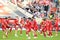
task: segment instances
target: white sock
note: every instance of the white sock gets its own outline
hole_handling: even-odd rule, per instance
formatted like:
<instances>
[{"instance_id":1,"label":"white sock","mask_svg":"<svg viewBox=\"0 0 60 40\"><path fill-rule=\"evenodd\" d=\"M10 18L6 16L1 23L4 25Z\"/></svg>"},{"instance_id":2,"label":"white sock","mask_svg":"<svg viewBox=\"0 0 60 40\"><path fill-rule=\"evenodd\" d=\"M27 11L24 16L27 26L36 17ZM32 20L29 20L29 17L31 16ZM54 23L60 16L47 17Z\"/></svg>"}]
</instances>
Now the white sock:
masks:
<instances>
[{"instance_id":1,"label":"white sock","mask_svg":"<svg viewBox=\"0 0 60 40\"><path fill-rule=\"evenodd\" d=\"M15 33L15 37L18 37L17 33L16 35Z\"/></svg>"},{"instance_id":2,"label":"white sock","mask_svg":"<svg viewBox=\"0 0 60 40\"><path fill-rule=\"evenodd\" d=\"M35 40L37 37L34 37Z\"/></svg>"},{"instance_id":3,"label":"white sock","mask_svg":"<svg viewBox=\"0 0 60 40\"><path fill-rule=\"evenodd\" d=\"M51 37L53 37L52 35Z\"/></svg>"},{"instance_id":4,"label":"white sock","mask_svg":"<svg viewBox=\"0 0 60 40\"><path fill-rule=\"evenodd\" d=\"M6 31L6 36L8 34Z\"/></svg>"},{"instance_id":5,"label":"white sock","mask_svg":"<svg viewBox=\"0 0 60 40\"><path fill-rule=\"evenodd\" d=\"M28 39L31 39L29 36Z\"/></svg>"},{"instance_id":6,"label":"white sock","mask_svg":"<svg viewBox=\"0 0 60 40\"><path fill-rule=\"evenodd\" d=\"M27 33L26 36L28 37Z\"/></svg>"}]
</instances>

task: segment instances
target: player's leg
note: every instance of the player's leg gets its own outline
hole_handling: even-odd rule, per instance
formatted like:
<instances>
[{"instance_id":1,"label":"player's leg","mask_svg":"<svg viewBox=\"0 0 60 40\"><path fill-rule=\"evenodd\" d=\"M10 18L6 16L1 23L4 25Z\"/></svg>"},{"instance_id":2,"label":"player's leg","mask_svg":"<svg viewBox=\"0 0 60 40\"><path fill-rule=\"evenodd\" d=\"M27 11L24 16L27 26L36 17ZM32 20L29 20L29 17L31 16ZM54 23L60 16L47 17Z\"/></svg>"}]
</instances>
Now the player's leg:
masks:
<instances>
[{"instance_id":1,"label":"player's leg","mask_svg":"<svg viewBox=\"0 0 60 40\"><path fill-rule=\"evenodd\" d=\"M3 27L2 29L3 33L3 38L6 38L7 36L7 32L6 28Z\"/></svg>"},{"instance_id":2,"label":"player's leg","mask_svg":"<svg viewBox=\"0 0 60 40\"><path fill-rule=\"evenodd\" d=\"M11 27L7 26L6 27L6 34L7 36L9 32L10 34L10 29L9 28Z\"/></svg>"},{"instance_id":3,"label":"player's leg","mask_svg":"<svg viewBox=\"0 0 60 40\"><path fill-rule=\"evenodd\" d=\"M44 37L46 37L46 32L43 32Z\"/></svg>"},{"instance_id":4,"label":"player's leg","mask_svg":"<svg viewBox=\"0 0 60 40\"><path fill-rule=\"evenodd\" d=\"M22 35L22 27L20 30L20 34Z\"/></svg>"},{"instance_id":5,"label":"player's leg","mask_svg":"<svg viewBox=\"0 0 60 40\"><path fill-rule=\"evenodd\" d=\"M26 32L26 36L29 36L29 31L30 31L27 27Z\"/></svg>"},{"instance_id":6,"label":"player's leg","mask_svg":"<svg viewBox=\"0 0 60 40\"><path fill-rule=\"evenodd\" d=\"M3 38L5 38L5 32L6 34L5 29L2 28L3 34Z\"/></svg>"},{"instance_id":7,"label":"player's leg","mask_svg":"<svg viewBox=\"0 0 60 40\"><path fill-rule=\"evenodd\" d=\"M22 35L22 27L23 26L19 25L20 31L20 35Z\"/></svg>"},{"instance_id":8,"label":"player's leg","mask_svg":"<svg viewBox=\"0 0 60 40\"><path fill-rule=\"evenodd\" d=\"M31 29L27 28L26 32L26 36L27 36L29 40L30 38L30 33Z\"/></svg>"},{"instance_id":9,"label":"player's leg","mask_svg":"<svg viewBox=\"0 0 60 40\"><path fill-rule=\"evenodd\" d=\"M15 30L15 37L18 37L17 32L17 30Z\"/></svg>"},{"instance_id":10,"label":"player's leg","mask_svg":"<svg viewBox=\"0 0 60 40\"><path fill-rule=\"evenodd\" d=\"M49 26L47 26L47 35L49 32Z\"/></svg>"},{"instance_id":11,"label":"player's leg","mask_svg":"<svg viewBox=\"0 0 60 40\"><path fill-rule=\"evenodd\" d=\"M56 27L56 36L58 36L58 29L60 28Z\"/></svg>"},{"instance_id":12,"label":"player's leg","mask_svg":"<svg viewBox=\"0 0 60 40\"><path fill-rule=\"evenodd\" d=\"M18 32L18 28L15 24L15 37L18 37L17 32Z\"/></svg>"},{"instance_id":13,"label":"player's leg","mask_svg":"<svg viewBox=\"0 0 60 40\"><path fill-rule=\"evenodd\" d=\"M9 29L7 27L6 29L6 36L7 38L8 34Z\"/></svg>"},{"instance_id":14,"label":"player's leg","mask_svg":"<svg viewBox=\"0 0 60 40\"><path fill-rule=\"evenodd\" d=\"M38 26L34 27L34 38L37 38L37 34Z\"/></svg>"},{"instance_id":15,"label":"player's leg","mask_svg":"<svg viewBox=\"0 0 60 40\"><path fill-rule=\"evenodd\" d=\"M37 32L36 34L37 31L35 29L34 34L34 38L37 38Z\"/></svg>"},{"instance_id":16,"label":"player's leg","mask_svg":"<svg viewBox=\"0 0 60 40\"><path fill-rule=\"evenodd\" d=\"M12 32L12 27L10 27L10 32Z\"/></svg>"},{"instance_id":17,"label":"player's leg","mask_svg":"<svg viewBox=\"0 0 60 40\"><path fill-rule=\"evenodd\" d=\"M52 37L52 33L53 27L50 27L49 30L49 34L47 34L51 37Z\"/></svg>"},{"instance_id":18,"label":"player's leg","mask_svg":"<svg viewBox=\"0 0 60 40\"><path fill-rule=\"evenodd\" d=\"M43 30L41 29L43 29L41 25L40 30L40 34L43 35Z\"/></svg>"},{"instance_id":19,"label":"player's leg","mask_svg":"<svg viewBox=\"0 0 60 40\"><path fill-rule=\"evenodd\" d=\"M42 31L43 31L44 38L45 36L46 38L46 33L47 31L45 26Z\"/></svg>"},{"instance_id":20,"label":"player's leg","mask_svg":"<svg viewBox=\"0 0 60 40\"><path fill-rule=\"evenodd\" d=\"M47 35L52 36L52 31L49 31L49 34Z\"/></svg>"},{"instance_id":21,"label":"player's leg","mask_svg":"<svg viewBox=\"0 0 60 40\"><path fill-rule=\"evenodd\" d=\"M50 30L48 29L50 29L48 25L47 30L47 37L51 37L49 36L50 34Z\"/></svg>"}]
</instances>

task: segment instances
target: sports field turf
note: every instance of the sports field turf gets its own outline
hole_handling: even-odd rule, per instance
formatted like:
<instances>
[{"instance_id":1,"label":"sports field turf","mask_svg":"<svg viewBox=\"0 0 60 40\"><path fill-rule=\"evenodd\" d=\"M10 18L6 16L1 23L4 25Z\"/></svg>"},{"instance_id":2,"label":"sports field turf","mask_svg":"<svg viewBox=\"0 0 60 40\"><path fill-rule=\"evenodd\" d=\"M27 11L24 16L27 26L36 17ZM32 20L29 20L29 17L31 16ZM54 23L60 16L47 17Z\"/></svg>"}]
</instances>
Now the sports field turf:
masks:
<instances>
[{"instance_id":1,"label":"sports field turf","mask_svg":"<svg viewBox=\"0 0 60 40\"><path fill-rule=\"evenodd\" d=\"M18 37L15 37L14 34L15 31L12 31L12 33L9 33L7 38L5 38L3 39L2 36L3 33L4 32L0 31L0 40L23 40L28 40L28 36L27 38L26 34L24 30L22 35L21 37L19 30L18 33ZM36 39L34 39L33 34L31 31L30 34L31 40L60 40L60 32L58 32L58 36L55 36L55 32L53 32L53 37L44 37L44 36L39 34L39 32L37 32L38 36L38 38Z\"/></svg>"}]
</instances>

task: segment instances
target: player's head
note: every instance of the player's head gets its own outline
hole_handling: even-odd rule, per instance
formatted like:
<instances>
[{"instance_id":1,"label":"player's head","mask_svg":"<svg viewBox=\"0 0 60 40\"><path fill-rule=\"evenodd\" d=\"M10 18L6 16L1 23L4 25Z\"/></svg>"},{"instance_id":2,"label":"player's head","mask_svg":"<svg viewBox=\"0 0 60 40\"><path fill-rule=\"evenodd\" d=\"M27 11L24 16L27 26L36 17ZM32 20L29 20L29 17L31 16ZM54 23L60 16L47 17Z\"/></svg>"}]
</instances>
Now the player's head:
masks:
<instances>
[{"instance_id":1,"label":"player's head","mask_svg":"<svg viewBox=\"0 0 60 40\"><path fill-rule=\"evenodd\" d=\"M29 16L28 19L31 19Z\"/></svg>"},{"instance_id":2,"label":"player's head","mask_svg":"<svg viewBox=\"0 0 60 40\"><path fill-rule=\"evenodd\" d=\"M25 19L27 17L22 17Z\"/></svg>"},{"instance_id":3,"label":"player's head","mask_svg":"<svg viewBox=\"0 0 60 40\"><path fill-rule=\"evenodd\" d=\"M9 19L11 19L10 15L8 18Z\"/></svg>"},{"instance_id":4,"label":"player's head","mask_svg":"<svg viewBox=\"0 0 60 40\"><path fill-rule=\"evenodd\" d=\"M19 18L17 15L16 18Z\"/></svg>"},{"instance_id":5,"label":"player's head","mask_svg":"<svg viewBox=\"0 0 60 40\"><path fill-rule=\"evenodd\" d=\"M34 18L36 17L32 16L32 20L36 19Z\"/></svg>"},{"instance_id":6,"label":"player's head","mask_svg":"<svg viewBox=\"0 0 60 40\"><path fill-rule=\"evenodd\" d=\"M5 19L8 19L6 16Z\"/></svg>"},{"instance_id":7,"label":"player's head","mask_svg":"<svg viewBox=\"0 0 60 40\"><path fill-rule=\"evenodd\" d=\"M24 17L22 18L25 20L28 18Z\"/></svg>"},{"instance_id":8,"label":"player's head","mask_svg":"<svg viewBox=\"0 0 60 40\"><path fill-rule=\"evenodd\" d=\"M28 19L31 20L30 16Z\"/></svg>"}]
</instances>

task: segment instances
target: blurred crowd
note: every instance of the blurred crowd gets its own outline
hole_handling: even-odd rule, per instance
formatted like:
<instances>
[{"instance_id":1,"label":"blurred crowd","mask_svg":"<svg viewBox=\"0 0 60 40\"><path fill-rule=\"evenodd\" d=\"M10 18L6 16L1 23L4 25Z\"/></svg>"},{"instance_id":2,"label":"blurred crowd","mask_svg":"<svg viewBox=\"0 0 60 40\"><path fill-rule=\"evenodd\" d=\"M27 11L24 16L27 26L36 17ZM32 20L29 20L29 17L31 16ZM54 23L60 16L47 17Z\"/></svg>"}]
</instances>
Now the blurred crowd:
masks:
<instances>
[{"instance_id":1,"label":"blurred crowd","mask_svg":"<svg viewBox=\"0 0 60 40\"><path fill-rule=\"evenodd\" d=\"M17 5L31 14L35 17L37 17L42 18L40 17L44 18L45 17L54 18L54 16L56 16L57 14L57 17L60 12L60 0L37 0L27 1L29 2L25 1L23 3L23 0L17 0Z\"/></svg>"},{"instance_id":2,"label":"blurred crowd","mask_svg":"<svg viewBox=\"0 0 60 40\"><path fill-rule=\"evenodd\" d=\"M31 2L28 4L27 5L24 9L30 13L34 15L32 16L43 17L47 17L52 16L53 18L55 13L56 14L58 15L59 9L59 4L57 0L56 2L52 0L44 0L46 1L42 0L44 1L40 0L36 0L33 2Z\"/></svg>"}]
</instances>

